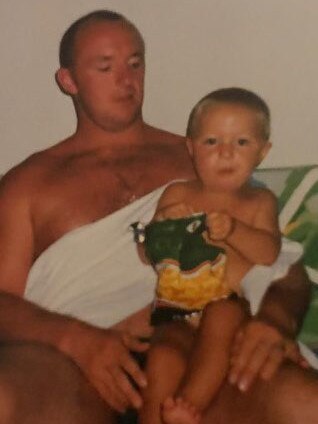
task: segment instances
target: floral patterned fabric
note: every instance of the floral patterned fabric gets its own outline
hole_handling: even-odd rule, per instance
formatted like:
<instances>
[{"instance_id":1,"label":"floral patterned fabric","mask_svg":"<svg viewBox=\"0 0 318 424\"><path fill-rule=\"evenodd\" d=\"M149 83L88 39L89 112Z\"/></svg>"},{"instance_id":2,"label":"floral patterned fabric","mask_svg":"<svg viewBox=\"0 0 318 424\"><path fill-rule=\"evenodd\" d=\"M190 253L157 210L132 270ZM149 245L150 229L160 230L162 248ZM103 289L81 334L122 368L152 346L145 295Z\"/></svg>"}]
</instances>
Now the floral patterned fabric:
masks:
<instances>
[{"instance_id":1,"label":"floral patterned fabric","mask_svg":"<svg viewBox=\"0 0 318 424\"><path fill-rule=\"evenodd\" d=\"M282 232L285 236L302 244L304 249L303 262L305 266L312 283L312 300L300 334L299 339L313 349L317 351L318 347L318 166L299 167L291 171L286 181L284 189L279 198L280 216L280 224Z\"/></svg>"}]
</instances>

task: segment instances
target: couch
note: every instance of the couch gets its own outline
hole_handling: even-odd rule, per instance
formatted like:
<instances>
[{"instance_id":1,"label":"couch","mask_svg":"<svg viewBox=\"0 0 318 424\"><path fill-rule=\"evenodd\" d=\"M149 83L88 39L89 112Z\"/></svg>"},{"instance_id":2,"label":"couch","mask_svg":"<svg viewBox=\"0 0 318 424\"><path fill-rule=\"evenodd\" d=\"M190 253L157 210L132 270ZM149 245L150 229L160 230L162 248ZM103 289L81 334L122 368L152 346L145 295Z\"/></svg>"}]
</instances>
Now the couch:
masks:
<instances>
[{"instance_id":1,"label":"couch","mask_svg":"<svg viewBox=\"0 0 318 424\"><path fill-rule=\"evenodd\" d=\"M303 257L303 261L309 276L312 283L312 299L299 336L299 339L318 353L318 165L289 168L280 168L258 170L255 174L256 183L266 184L278 197L279 209L279 216L281 231L286 237L299 242L303 245L304 252Z\"/></svg>"}]
</instances>

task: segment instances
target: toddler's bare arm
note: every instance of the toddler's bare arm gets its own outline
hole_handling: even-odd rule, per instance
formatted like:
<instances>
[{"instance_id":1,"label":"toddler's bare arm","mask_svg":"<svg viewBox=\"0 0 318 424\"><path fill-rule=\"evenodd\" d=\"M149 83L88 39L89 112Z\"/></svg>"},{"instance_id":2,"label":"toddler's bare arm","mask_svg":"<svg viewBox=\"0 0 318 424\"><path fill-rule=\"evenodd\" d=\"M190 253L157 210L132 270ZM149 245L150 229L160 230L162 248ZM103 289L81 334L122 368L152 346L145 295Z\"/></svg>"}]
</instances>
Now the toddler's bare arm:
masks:
<instances>
[{"instance_id":1,"label":"toddler's bare arm","mask_svg":"<svg viewBox=\"0 0 318 424\"><path fill-rule=\"evenodd\" d=\"M232 223L229 231L224 241L227 245L231 247L250 262L256 264L270 265L275 261L280 250L281 242L281 237L279 229L278 220L277 204L275 196L268 191L263 191L258 200L259 204L254 220L251 225L249 225L237 219L232 218Z\"/></svg>"}]
</instances>

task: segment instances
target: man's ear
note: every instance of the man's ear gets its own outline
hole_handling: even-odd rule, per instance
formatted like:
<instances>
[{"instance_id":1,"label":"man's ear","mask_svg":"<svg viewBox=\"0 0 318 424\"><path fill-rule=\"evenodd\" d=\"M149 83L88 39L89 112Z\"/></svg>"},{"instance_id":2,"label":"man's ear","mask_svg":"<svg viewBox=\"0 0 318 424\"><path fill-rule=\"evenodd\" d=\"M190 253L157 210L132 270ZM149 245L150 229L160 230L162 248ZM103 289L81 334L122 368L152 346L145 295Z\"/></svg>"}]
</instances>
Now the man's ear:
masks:
<instances>
[{"instance_id":1,"label":"man's ear","mask_svg":"<svg viewBox=\"0 0 318 424\"><path fill-rule=\"evenodd\" d=\"M70 70L66 68L59 68L55 75L56 81L58 85L62 92L64 92L64 93L72 96L77 94L77 87L71 74Z\"/></svg>"},{"instance_id":2,"label":"man's ear","mask_svg":"<svg viewBox=\"0 0 318 424\"><path fill-rule=\"evenodd\" d=\"M260 152L259 160L258 165L264 160L270 150L272 146L272 143L269 141L267 141L264 145L261 151Z\"/></svg>"},{"instance_id":3,"label":"man's ear","mask_svg":"<svg viewBox=\"0 0 318 424\"><path fill-rule=\"evenodd\" d=\"M186 143L189 154L192 158L193 155L193 141L191 139L187 138L186 139Z\"/></svg>"}]
</instances>

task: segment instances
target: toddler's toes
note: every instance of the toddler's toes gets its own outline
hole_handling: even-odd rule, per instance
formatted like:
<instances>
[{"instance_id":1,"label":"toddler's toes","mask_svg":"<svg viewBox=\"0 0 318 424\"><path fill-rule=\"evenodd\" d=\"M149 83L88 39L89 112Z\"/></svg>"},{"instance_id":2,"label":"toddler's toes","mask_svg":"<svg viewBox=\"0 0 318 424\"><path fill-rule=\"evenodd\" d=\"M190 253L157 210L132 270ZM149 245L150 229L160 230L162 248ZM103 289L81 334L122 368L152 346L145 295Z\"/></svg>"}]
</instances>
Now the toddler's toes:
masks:
<instances>
[{"instance_id":1,"label":"toddler's toes","mask_svg":"<svg viewBox=\"0 0 318 424\"><path fill-rule=\"evenodd\" d=\"M171 398L166 399L166 400L163 404L163 408L162 412L163 420L165 424L199 424L201 421L201 414L197 410L192 404L181 397L175 399Z\"/></svg>"},{"instance_id":2,"label":"toddler's toes","mask_svg":"<svg viewBox=\"0 0 318 424\"><path fill-rule=\"evenodd\" d=\"M162 405L164 409L169 409L167 410L174 408L176 403L175 399L171 398L173 397L168 397L163 403Z\"/></svg>"}]
</instances>

